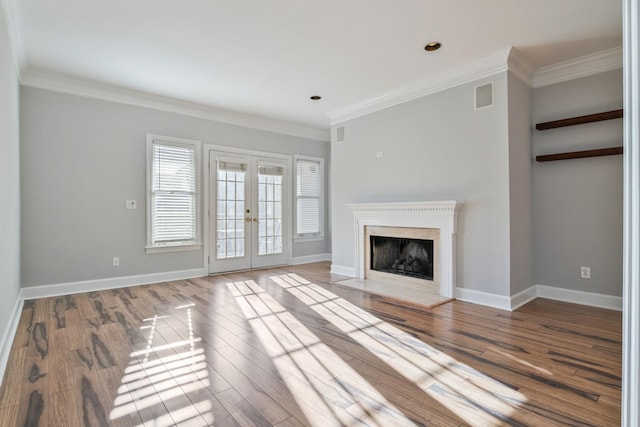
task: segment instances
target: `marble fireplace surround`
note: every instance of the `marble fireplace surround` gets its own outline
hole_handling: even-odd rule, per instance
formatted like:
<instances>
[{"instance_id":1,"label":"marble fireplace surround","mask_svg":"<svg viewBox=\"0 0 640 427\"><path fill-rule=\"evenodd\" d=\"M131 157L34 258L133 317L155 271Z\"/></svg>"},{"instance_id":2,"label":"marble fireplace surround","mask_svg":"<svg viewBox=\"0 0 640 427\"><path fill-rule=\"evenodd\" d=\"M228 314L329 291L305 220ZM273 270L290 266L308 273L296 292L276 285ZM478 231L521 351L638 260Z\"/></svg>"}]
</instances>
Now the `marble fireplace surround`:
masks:
<instances>
[{"instance_id":1,"label":"marble fireplace surround","mask_svg":"<svg viewBox=\"0 0 640 427\"><path fill-rule=\"evenodd\" d=\"M362 203L346 205L351 209L353 215L355 234L355 242L356 278L364 279L366 270L366 227L397 227L438 229L440 238L439 251L435 259L439 259L440 286L440 295L449 298L454 298L455 282L455 237L457 230L457 215L462 203L455 201L423 201L421 202Z\"/></svg>"}]
</instances>

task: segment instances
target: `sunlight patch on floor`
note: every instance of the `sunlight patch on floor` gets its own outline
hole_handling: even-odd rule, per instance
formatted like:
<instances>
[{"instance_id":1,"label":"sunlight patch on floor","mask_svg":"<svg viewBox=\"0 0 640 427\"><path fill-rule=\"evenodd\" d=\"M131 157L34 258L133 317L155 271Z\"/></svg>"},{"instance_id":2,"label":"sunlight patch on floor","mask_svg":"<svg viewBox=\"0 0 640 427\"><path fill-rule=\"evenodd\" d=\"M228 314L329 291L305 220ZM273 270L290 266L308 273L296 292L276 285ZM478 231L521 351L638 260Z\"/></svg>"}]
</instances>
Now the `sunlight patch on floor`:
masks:
<instances>
[{"instance_id":1,"label":"sunlight patch on floor","mask_svg":"<svg viewBox=\"0 0 640 427\"><path fill-rule=\"evenodd\" d=\"M370 384L263 289L252 280L226 284L261 342L306 418L307 422L316 427L352 425L383 426L409 426L415 424L391 404Z\"/></svg>"},{"instance_id":2,"label":"sunlight patch on floor","mask_svg":"<svg viewBox=\"0 0 640 427\"><path fill-rule=\"evenodd\" d=\"M503 356L508 358L539 373L539 374L549 376L553 376L553 373L547 369L540 367L512 355L503 351L495 350L495 351Z\"/></svg>"},{"instance_id":3,"label":"sunlight patch on floor","mask_svg":"<svg viewBox=\"0 0 640 427\"><path fill-rule=\"evenodd\" d=\"M114 401L114 407L110 414L110 419L114 420L134 414L141 415L143 423L139 426L167 427L176 425L189 426L213 425L214 421L212 401L196 399L195 394L207 389L210 385L208 367L204 350L200 347L202 339L195 336L191 311L194 304L188 304L172 308L176 316L185 320L187 339L166 343L160 343L157 334L159 322L171 320L173 316L154 316L143 321L147 323L139 328L146 333L146 346L142 349L133 351L130 355L131 361L125 369L117 395Z\"/></svg>"},{"instance_id":4,"label":"sunlight patch on floor","mask_svg":"<svg viewBox=\"0 0 640 427\"><path fill-rule=\"evenodd\" d=\"M454 414L472 425L480 422L484 425L501 425L505 422L518 422L509 418L519 407L518 402L526 402L525 396L484 374L456 360L442 351L432 347L325 289L295 274L289 274L270 277L274 282L292 294L337 328L346 334L432 397Z\"/></svg>"}]
</instances>

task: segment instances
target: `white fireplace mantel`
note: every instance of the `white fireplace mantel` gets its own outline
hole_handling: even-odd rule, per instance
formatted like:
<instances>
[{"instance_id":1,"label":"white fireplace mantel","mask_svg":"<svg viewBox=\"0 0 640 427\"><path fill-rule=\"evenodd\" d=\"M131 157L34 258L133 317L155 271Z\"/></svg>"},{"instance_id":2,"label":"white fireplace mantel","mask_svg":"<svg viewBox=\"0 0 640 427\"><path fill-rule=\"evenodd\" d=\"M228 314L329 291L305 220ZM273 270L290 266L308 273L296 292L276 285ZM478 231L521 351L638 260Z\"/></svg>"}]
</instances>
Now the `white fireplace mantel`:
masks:
<instances>
[{"instance_id":1,"label":"white fireplace mantel","mask_svg":"<svg viewBox=\"0 0 640 427\"><path fill-rule=\"evenodd\" d=\"M453 298L455 286L455 237L457 230L457 214L463 202L451 201L424 201L422 202L379 203L360 203L347 205L351 210L354 218L356 261L356 277L364 280L365 270L365 227L370 226L407 227L440 229L440 270L441 274L440 293L443 297Z\"/></svg>"}]
</instances>

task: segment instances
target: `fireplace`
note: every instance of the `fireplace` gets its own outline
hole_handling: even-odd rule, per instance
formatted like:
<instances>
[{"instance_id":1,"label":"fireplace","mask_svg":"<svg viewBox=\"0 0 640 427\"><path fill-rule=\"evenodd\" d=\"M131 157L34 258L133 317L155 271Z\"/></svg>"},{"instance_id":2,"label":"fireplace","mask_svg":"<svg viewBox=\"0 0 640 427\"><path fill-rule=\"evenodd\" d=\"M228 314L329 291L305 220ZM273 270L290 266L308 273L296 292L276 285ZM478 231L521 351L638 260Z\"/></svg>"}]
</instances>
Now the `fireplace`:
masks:
<instances>
[{"instance_id":1,"label":"fireplace","mask_svg":"<svg viewBox=\"0 0 640 427\"><path fill-rule=\"evenodd\" d=\"M436 286L440 295L449 298L454 297L455 281L455 242L457 213L462 203L454 201L437 202L371 203L350 204L354 219L355 239L355 277L361 279L391 277L395 280L411 281L415 283L424 283L428 286ZM380 237L398 239L404 251L404 256L400 251L391 264L396 263L396 270L405 270L399 274L372 268L379 264L373 261L373 252L379 252L385 244L376 239ZM410 263L412 267L406 269L410 254L414 258L418 255L431 261L423 262L430 265L431 273L421 273L421 277L416 277L413 270L417 268L414 261ZM429 243L416 245L413 241L432 241ZM423 253L431 254L425 257ZM397 267L403 265L402 269Z\"/></svg>"},{"instance_id":2,"label":"fireplace","mask_svg":"<svg viewBox=\"0 0 640 427\"><path fill-rule=\"evenodd\" d=\"M366 225L364 229L365 250L364 259L365 264L362 278L401 281L431 287L439 287L440 277L440 230L434 228L382 226ZM439 293L439 289L432 289L434 293ZM379 260L377 256L382 256Z\"/></svg>"},{"instance_id":3,"label":"fireplace","mask_svg":"<svg viewBox=\"0 0 640 427\"><path fill-rule=\"evenodd\" d=\"M434 240L376 236L372 235L370 238L370 264L369 268L376 271L432 281L433 279L433 252Z\"/></svg>"}]
</instances>

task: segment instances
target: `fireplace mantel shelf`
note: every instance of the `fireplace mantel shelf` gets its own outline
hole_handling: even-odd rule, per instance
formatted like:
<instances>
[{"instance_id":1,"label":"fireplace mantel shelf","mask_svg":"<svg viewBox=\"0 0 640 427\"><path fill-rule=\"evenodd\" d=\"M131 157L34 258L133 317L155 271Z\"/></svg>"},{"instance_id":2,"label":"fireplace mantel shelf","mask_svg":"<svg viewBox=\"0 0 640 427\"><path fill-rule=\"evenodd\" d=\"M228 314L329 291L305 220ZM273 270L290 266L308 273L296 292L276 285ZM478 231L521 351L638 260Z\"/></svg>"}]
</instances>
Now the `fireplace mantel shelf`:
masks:
<instances>
[{"instance_id":1,"label":"fireplace mantel shelf","mask_svg":"<svg viewBox=\"0 0 640 427\"><path fill-rule=\"evenodd\" d=\"M405 211L450 211L459 209L463 202L451 201L426 201L422 202L395 202L373 203L360 203L346 204L353 212L357 211L364 212L373 212L396 211L400 212Z\"/></svg>"}]
</instances>

